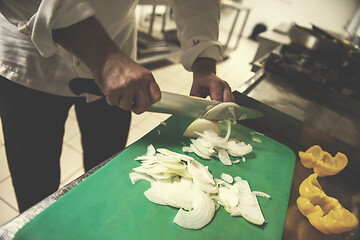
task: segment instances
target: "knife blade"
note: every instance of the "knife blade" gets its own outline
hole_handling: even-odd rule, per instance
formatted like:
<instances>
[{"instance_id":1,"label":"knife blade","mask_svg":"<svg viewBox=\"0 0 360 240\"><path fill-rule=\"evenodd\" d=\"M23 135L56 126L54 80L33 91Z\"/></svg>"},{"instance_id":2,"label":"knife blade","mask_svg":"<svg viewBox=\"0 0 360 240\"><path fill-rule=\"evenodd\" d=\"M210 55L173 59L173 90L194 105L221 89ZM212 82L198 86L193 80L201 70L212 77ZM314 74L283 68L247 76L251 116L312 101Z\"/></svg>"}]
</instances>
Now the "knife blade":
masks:
<instances>
[{"instance_id":1,"label":"knife blade","mask_svg":"<svg viewBox=\"0 0 360 240\"><path fill-rule=\"evenodd\" d=\"M197 97L187 96L179 94L162 91L162 95L161 100L153 104L148 111L151 112L164 113L180 115L196 118L204 118L210 120L239 120L257 118L263 116L263 114L257 110L245 107L232 102L222 102L204 99ZM98 96L104 97L104 95L94 81L95 80L90 79L74 78L69 83L69 87L72 92L77 95L80 96L85 93L92 94Z\"/></svg>"}]
</instances>

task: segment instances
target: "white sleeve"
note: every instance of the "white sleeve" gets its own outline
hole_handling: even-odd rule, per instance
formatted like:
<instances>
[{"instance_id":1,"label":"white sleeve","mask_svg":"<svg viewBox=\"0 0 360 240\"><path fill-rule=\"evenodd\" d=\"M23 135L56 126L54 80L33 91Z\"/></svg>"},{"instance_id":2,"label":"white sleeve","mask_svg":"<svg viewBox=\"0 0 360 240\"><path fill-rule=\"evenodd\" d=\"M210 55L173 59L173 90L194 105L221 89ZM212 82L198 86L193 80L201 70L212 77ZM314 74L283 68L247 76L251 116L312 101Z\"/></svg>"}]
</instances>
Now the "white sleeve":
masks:
<instances>
[{"instance_id":1,"label":"white sleeve","mask_svg":"<svg viewBox=\"0 0 360 240\"><path fill-rule=\"evenodd\" d=\"M211 58L217 61L221 61L222 49L221 45L218 41L220 14L220 0L172 0L173 11L178 31L178 36L181 44L182 50L181 60L182 64L186 70L191 71L194 61L199 57L206 57Z\"/></svg>"},{"instance_id":2,"label":"white sleeve","mask_svg":"<svg viewBox=\"0 0 360 240\"><path fill-rule=\"evenodd\" d=\"M51 56L58 50L58 46L54 42L52 36L52 30L66 27L81 21L93 15L94 15L94 10L88 2L83 0L42 0L37 11L25 26L18 26L21 32L27 31L31 31L31 40L42 56L47 57Z\"/></svg>"}]
</instances>

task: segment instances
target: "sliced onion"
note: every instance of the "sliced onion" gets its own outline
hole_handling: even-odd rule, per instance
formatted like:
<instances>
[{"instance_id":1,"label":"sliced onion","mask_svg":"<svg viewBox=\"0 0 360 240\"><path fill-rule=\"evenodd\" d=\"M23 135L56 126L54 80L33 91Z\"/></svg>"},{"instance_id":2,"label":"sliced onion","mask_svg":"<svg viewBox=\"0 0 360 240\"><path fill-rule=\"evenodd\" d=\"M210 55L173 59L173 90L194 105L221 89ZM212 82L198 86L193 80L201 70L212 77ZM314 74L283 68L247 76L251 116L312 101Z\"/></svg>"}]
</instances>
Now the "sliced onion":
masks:
<instances>
[{"instance_id":1,"label":"sliced onion","mask_svg":"<svg viewBox=\"0 0 360 240\"><path fill-rule=\"evenodd\" d=\"M158 163L172 170L180 170L185 169L188 167L184 164L180 163L175 163L162 161Z\"/></svg>"},{"instance_id":2,"label":"sliced onion","mask_svg":"<svg viewBox=\"0 0 360 240\"><path fill-rule=\"evenodd\" d=\"M269 199L272 197L268 194L263 192L257 191L253 191L253 193L257 196L264 197Z\"/></svg>"},{"instance_id":3,"label":"sliced onion","mask_svg":"<svg viewBox=\"0 0 360 240\"><path fill-rule=\"evenodd\" d=\"M224 207L228 208L232 208L238 205L239 199L236 191L232 191L234 190L228 188L222 187L223 188L219 188L219 192L218 196L219 200Z\"/></svg>"},{"instance_id":4,"label":"sliced onion","mask_svg":"<svg viewBox=\"0 0 360 240\"><path fill-rule=\"evenodd\" d=\"M181 158L183 160L189 160L187 161L193 160L193 158L189 156L182 154L171 151L167 149L162 148L158 148L157 151L167 156L175 156Z\"/></svg>"},{"instance_id":5,"label":"sliced onion","mask_svg":"<svg viewBox=\"0 0 360 240\"><path fill-rule=\"evenodd\" d=\"M210 157L214 152L215 151L211 148L209 148L203 145L204 143L204 141L194 140L196 139L190 139L191 141L198 150L204 155L208 156L210 159Z\"/></svg>"},{"instance_id":6,"label":"sliced onion","mask_svg":"<svg viewBox=\"0 0 360 240\"><path fill-rule=\"evenodd\" d=\"M158 181L164 181L171 180L174 176L175 178L175 174L171 173L170 173L164 172L166 173L155 173L151 175L152 177Z\"/></svg>"},{"instance_id":7,"label":"sliced onion","mask_svg":"<svg viewBox=\"0 0 360 240\"><path fill-rule=\"evenodd\" d=\"M156 152L155 147L151 144L147 147L147 151L146 155L149 156L155 156Z\"/></svg>"},{"instance_id":8,"label":"sliced onion","mask_svg":"<svg viewBox=\"0 0 360 240\"><path fill-rule=\"evenodd\" d=\"M233 178L235 179L234 180L237 182L242 181L242 178L238 176L237 176Z\"/></svg>"},{"instance_id":9,"label":"sliced onion","mask_svg":"<svg viewBox=\"0 0 360 240\"><path fill-rule=\"evenodd\" d=\"M156 150L152 145L149 145L146 154L136 159L141 161L141 166L134 168L134 172L129 174L132 183L135 184L138 180L143 179L151 182L151 187L144 194L149 200L157 204L173 206L180 209L175 217L174 222L180 226L191 229L197 229L201 228L210 222L214 215L215 210L221 205L233 216L242 216L248 221L259 225L263 224L265 220L261 212L256 196L271 197L267 194L262 192L252 192L247 181L243 180L238 176L233 179L231 175L224 173L221 176L222 179L215 179L209 171L207 166L205 166L188 156L165 149L160 149ZM220 160L226 164L231 161L226 149L216 146L204 139L202 140L193 140L201 145L202 152L205 153L205 149L215 148L218 153ZM203 134L216 138L217 136L210 132ZM190 145L196 150L195 144ZM230 185L234 180L236 181L234 185ZM231 135L228 133L225 139Z\"/></svg>"},{"instance_id":10,"label":"sliced onion","mask_svg":"<svg viewBox=\"0 0 360 240\"><path fill-rule=\"evenodd\" d=\"M193 152L200 157L204 159L209 159L213 156L217 157L225 165L230 165L240 162L240 160L235 161L231 161L229 155L236 157L241 157L251 152L253 147L249 144L246 144L235 139L230 139L231 129L231 122L227 120L227 125L228 125L226 134L224 138L219 136L219 134L215 132L211 129L200 132L196 132L199 138L195 139L190 139L191 143L189 147L183 147L183 152Z\"/></svg>"},{"instance_id":11,"label":"sliced onion","mask_svg":"<svg viewBox=\"0 0 360 240\"><path fill-rule=\"evenodd\" d=\"M190 152L190 153L194 152L191 147L185 146L183 146L182 149L183 152Z\"/></svg>"},{"instance_id":12,"label":"sliced onion","mask_svg":"<svg viewBox=\"0 0 360 240\"><path fill-rule=\"evenodd\" d=\"M253 150L252 146L250 144L246 144L243 142L241 142L229 141L226 146L226 150L227 149L229 154L236 157L243 156L249 153Z\"/></svg>"},{"instance_id":13,"label":"sliced onion","mask_svg":"<svg viewBox=\"0 0 360 240\"><path fill-rule=\"evenodd\" d=\"M190 229L198 229L202 228L208 224L212 219L214 215L215 211L215 203L208 194L206 194L200 190L196 190L194 194L193 209L190 211L186 211L180 208L173 221L173 222L182 227Z\"/></svg>"},{"instance_id":14,"label":"sliced onion","mask_svg":"<svg viewBox=\"0 0 360 240\"><path fill-rule=\"evenodd\" d=\"M152 188L150 188L144 192L145 197L152 202L156 204L163 205L168 205L165 201L164 202L160 196L159 198L159 194Z\"/></svg>"},{"instance_id":15,"label":"sliced onion","mask_svg":"<svg viewBox=\"0 0 360 240\"><path fill-rule=\"evenodd\" d=\"M265 221L255 194L252 193L249 185L247 181L245 180L244 180L236 182L233 186L236 187L239 191L239 202L238 209L241 214L246 220L250 222L258 225L262 225Z\"/></svg>"},{"instance_id":16,"label":"sliced onion","mask_svg":"<svg viewBox=\"0 0 360 240\"><path fill-rule=\"evenodd\" d=\"M208 119L229 119L235 122L237 118L238 120L239 118L238 114L239 112L240 106L233 102L224 102L217 105L212 108L207 112L204 114L203 118Z\"/></svg>"},{"instance_id":17,"label":"sliced onion","mask_svg":"<svg viewBox=\"0 0 360 240\"><path fill-rule=\"evenodd\" d=\"M166 162L171 163L169 162L173 163L177 163L181 162L182 158L178 156L174 155L170 155L168 156L161 154L156 154L154 160L158 162Z\"/></svg>"},{"instance_id":18,"label":"sliced onion","mask_svg":"<svg viewBox=\"0 0 360 240\"><path fill-rule=\"evenodd\" d=\"M133 172L129 173L129 175L130 179L132 183L133 184L135 184L137 181L141 180L145 180L151 183L155 181L152 177L146 174L136 172Z\"/></svg>"},{"instance_id":19,"label":"sliced onion","mask_svg":"<svg viewBox=\"0 0 360 240\"><path fill-rule=\"evenodd\" d=\"M221 174L221 179L227 182L228 183L233 183L234 180L232 176L228 174L224 173Z\"/></svg>"},{"instance_id":20,"label":"sliced onion","mask_svg":"<svg viewBox=\"0 0 360 240\"><path fill-rule=\"evenodd\" d=\"M215 185L215 180L214 182L213 176L206 167L197 161L193 160L188 166L188 169L189 173L194 177L192 178L196 178L201 181L206 183L210 183L214 185Z\"/></svg>"},{"instance_id":21,"label":"sliced onion","mask_svg":"<svg viewBox=\"0 0 360 240\"><path fill-rule=\"evenodd\" d=\"M227 131L226 135L224 139L226 140L226 142L229 140L231 132L231 123L232 122L228 121L227 122L228 127L227 125Z\"/></svg>"},{"instance_id":22,"label":"sliced onion","mask_svg":"<svg viewBox=\"0 0 360 240\"><path fill-rule=\"evenodd\" d=\"M193 178L194 184L200 189L204 192L209 194L213 194L218 193L218 188L214 185L208 182L204 182L199 180L198 178L194 177Z\"/></svg>"},{"instance_id":23,"label":"sliced onion","mask_svg":"<svg viewBox=\"0 0 360 240\"><path fill-rule=\"evenodd\" d=\"M255 142L261 143L262 142L261 139L260 139L256 137L252 137L252 140Z\"/></svg>"},{"instance_id":24,"label":"sliced onion","mask_svg":"<svg viewBox=\"0 0 360 240\"><path fill-rule=\"evenodd\" d=\"M200 151L194 144L190 144L190 147L193 152L200 157L204 159L210 159L210 155L205 154Z\"/></svg>"},{"instance_id":25,"label":"sliced onion","mask_svg":"<svg viewBox=\"0 0 360 240\"><path fill-rule=\"evenodd\" d=\"M226 150L222 149L220 149L218 153L218 157L221 162L225 165L230 166L232 165L232 162Z\"/></svg>"},{"instance_id":26,"label":"sliced onion","mask_svg":"<svg viewBox=\"0 0 360 240\"><path fill-rule=\"evenodd\" d=\"M220 128L217 121L213 121L201 118L199 118L197 119L191 123L185 131L183 135L185 137L198 137L197 131L201 133L206 130L212 130L218 134L220 134Z\"/></svg>"},{"instance_id":27,"label":"sliced onion","mask_svg":"<svg viewBox=\"0 0 360 240\"><path fill-rule=\"evenodd\" d=\"M223 146L225 145L227 141L226 138L223 138L214 133L215 132L209 131L205 131L202 133L198 133L200 137L201 137L210 142L215 146Z\"/></svg>"},{"instance_id":28,"label":"sliced onion","mask_svg":"<svg viewBox=\"0 0 360 240\"><path fill-rule=\"evenodd\" d=\"M216 179L214 179L216 184L216 185L220 187L220 186L224 186L225 187L230 188L232 185L221 179L214 178Z\"/></svg>"},{"instance_id":29,"label":"sliced onion","mask_svg":"<svg viewBox=\"0 0 360 240\"><path fill-rule=\"evenodd\" d=\"M152 187L159 198L165 202L169 205L178 208L182 208L188 210L192 209L193 207L194 192L198 190L192 185L188 186L189 185L184 182L183 183L179 182L175 184L171 182L169 182L157 181L152 184Z\"/></svg>"}]
</instances>

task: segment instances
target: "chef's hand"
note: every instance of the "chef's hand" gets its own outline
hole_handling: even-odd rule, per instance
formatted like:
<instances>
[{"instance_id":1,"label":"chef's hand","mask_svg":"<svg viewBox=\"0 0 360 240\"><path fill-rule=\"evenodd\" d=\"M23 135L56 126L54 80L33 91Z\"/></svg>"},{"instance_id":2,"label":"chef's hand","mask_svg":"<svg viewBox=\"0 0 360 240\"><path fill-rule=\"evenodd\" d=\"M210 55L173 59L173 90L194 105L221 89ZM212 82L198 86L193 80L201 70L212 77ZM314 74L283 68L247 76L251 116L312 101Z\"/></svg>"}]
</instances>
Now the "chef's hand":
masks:
<instances>
[{"instance_id":1,"label":"chef's hand","mask_svg":"<svg viewBox=\"0 0 360 240\"><path fill-rule=\"evenodd\" d=\"M161 96L160 89L153 76L151 71L136 63L124 53L119 50L108 55L105 60L100 62L93 70L93 75L96 82L106 97L108 104L113 105L117 105L123 109L132 111L137 114L139 114L149 109L152 105L154 103L160 100Z\"/></svg>"},{"instance_id":2,"label":"chef's hand","mask_svg":"<svg viewBox=\"0 0 360 240\"><path fill-rule=\"evenodd\" d=\"M208 96L213 100L225 102L234 102L234 98L231 91L229 84L225 81L219 78L216 74L216 64L215 60L208 58L198 58L194 63L192 67L193 75L193 83L191 88L190 95L204 98Z\"/></svg>"},{"instance_id":3,"label":"chef's hand","mask_svg":"<svg viewBox=\"0 0 360 240\"><path fill-rule=\"evenodd\" d=\"M95 81L106 97L107 102L111 105L117 105L126 110L130 110L137 114L139 114L149 109L153 103L160 100L161 94L159 87L150 71L135 62L118 48L116 44L111 39L106 31L95 17L89 17L89 18L65 28L53 30L53 37L54 41L80 59L92 71Z\"/></svg>"}]
</instances>

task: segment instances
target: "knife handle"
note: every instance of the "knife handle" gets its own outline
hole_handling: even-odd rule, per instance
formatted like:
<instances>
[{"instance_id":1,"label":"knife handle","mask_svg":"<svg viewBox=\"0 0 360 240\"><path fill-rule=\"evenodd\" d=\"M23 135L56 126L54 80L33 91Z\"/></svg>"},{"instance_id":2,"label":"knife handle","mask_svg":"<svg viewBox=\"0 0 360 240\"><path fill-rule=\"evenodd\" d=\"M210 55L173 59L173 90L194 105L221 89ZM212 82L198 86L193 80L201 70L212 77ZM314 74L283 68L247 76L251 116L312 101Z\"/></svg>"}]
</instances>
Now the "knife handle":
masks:
<instances>
[{"instance_id":1,"label":"knife handle","mask_svg":"<svg viewBox=\"0 0 360 240\"><path fill-rule=\"evenodd\" d=\"M87 93L92 94L98 96L105 97L105 96L97 85L93 79L77 78L73 78L75 79L70 80L69 85L70 90L75 94L79 96L83 93Z\"/></svg>"}]
</instances>

